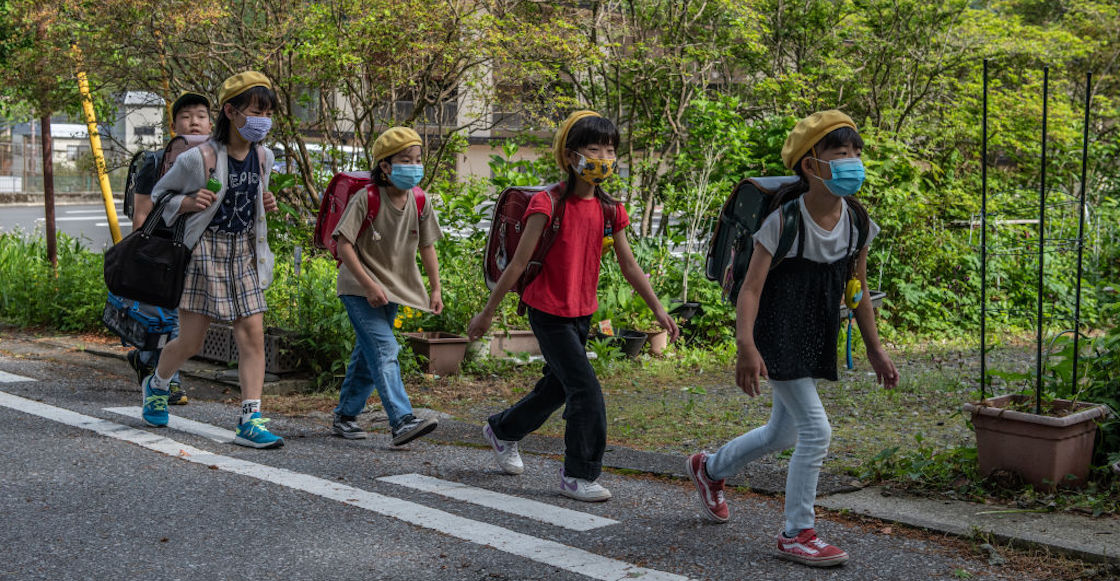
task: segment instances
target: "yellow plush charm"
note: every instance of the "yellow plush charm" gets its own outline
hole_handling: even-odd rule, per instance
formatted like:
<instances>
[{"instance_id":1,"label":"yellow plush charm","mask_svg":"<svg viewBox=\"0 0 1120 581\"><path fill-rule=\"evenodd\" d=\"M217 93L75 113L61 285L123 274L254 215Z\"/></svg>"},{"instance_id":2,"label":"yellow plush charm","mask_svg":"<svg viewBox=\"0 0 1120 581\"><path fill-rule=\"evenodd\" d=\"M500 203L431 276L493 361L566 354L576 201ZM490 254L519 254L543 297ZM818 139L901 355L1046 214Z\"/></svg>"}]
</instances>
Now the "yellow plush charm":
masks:
<instances>
[{"instance_id":1,"label":"yellow plush charm","mask_svg":"<svg viewBox=\"0 0 1120 581\"><path fill-rule=\"evenodd\" d=\"M604 236L602 240L602 254L604 255L611 251L613 248L614 241L613 236Z\"/></svg>"},{"instance_id":2,"label":"yellow plush charm","mask_svg":"<svg viewBox=\"0 0 1120 581\"><path fill-rule=\"evenodd\" d=\"M863 296L863 290L861 282L858 278L851 278L848 282L845 289L844 302L847 307L851 310L856 309L860 303Z\"/></svg>"}]
</instances>

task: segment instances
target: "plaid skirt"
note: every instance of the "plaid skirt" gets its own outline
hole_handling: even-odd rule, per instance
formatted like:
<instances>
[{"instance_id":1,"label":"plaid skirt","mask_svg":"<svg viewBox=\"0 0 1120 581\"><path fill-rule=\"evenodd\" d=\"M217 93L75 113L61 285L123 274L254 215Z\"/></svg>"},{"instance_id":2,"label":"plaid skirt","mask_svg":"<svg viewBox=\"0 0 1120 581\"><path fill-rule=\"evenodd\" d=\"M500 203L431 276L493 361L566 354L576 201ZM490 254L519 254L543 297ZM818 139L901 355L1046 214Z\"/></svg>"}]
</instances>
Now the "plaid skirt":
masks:
<instances>
[{"instance_id":1,"label":"plaid skirt","mask_svg":"<svg viewBox=\"0 0 1120 581\"><path fill-rule=\"evenodd\" d=\"M194 250L187 268L183 295L180 304L180 309L201 314L215 320L228 322L266 311L267 307L256 270L254 237L252 229L231 234L206 229Z\"/></svg>"}]
</instances>

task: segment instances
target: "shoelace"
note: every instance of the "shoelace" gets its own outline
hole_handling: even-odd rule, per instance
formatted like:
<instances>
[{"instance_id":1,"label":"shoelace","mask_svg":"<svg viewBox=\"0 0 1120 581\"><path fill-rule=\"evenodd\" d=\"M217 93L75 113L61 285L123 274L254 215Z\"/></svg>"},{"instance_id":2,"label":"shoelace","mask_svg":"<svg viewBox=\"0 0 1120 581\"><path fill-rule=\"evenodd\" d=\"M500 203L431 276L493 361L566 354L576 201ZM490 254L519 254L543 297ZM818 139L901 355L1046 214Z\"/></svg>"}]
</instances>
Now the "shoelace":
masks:
<instances>
[{"instance_id":1,"label":"shoelace","mask_svg":"<svg viewBox=\"0 0 1120 581\"><path fill-rule=\"evenodd\" d=\"M150 406L154 411L167 411L167 396L152 395L145 398L145 405L146 407Z\"/></svg>"},{"instance_id":2,"label":"shoelace","mask_svg":"<svg viewBox=\"0 0 1120 581\"><path fill-rule=\"evenodd\" d=\"M249 426L248 431L255 430L268 433L270 431L263 424L270 421L270 419L262 418L255 418L246 423L241 424L243 430L245 426Z\"/></svg>"}]
</instances>

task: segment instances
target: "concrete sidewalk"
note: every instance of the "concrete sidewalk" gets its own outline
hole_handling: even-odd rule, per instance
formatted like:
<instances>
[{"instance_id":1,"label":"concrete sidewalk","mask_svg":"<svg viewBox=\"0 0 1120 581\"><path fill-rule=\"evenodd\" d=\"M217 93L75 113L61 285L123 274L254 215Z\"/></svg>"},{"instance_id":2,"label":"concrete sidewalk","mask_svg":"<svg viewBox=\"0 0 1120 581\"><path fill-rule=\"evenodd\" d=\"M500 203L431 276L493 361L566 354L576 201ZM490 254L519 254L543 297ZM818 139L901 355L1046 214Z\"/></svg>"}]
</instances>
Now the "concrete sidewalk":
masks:
<instances>
[{"instance_id":1,"label":"concrete sidewalk","mask_svg":"<svg viewBox=\"0 0 1120 581\"><path fill-rule=\"evenodd\" d=\"M848 512L940 533L965 537L982 535L1020 547L1042 548L1088 561L1108 563L1120 573L1120 517L1095 518L1071 513L1030 511L952 500L924 498L876 487L862 487L850 477L822 473L817 505L825 509ZM19 356L62 361L70 364L118 372L129 371L123 360L126 349L84 342L72 336L35 337L9 327L0 327L0 350ZM685 479L683 456L614 447L608 449L604 457L604 468ZM230 397L237 384L236 371L192 359L181 371L189 376L228 384L230 388L217 388L196 383L189 384L191 398L220 400ZM754 463L748 474L729 481L730 486L749 486L753 492L776 495L784 491L785 470L779 464ZM431 440L452 444L485 447L479 424L456 421L444 416L439 429L430 436ZM532 454L563 455L562 438L531 435L521 442L521 451ZM299 392L306 385L304 381L272 377L266 383L266 394Z\"/></svg>"}]
</instances>

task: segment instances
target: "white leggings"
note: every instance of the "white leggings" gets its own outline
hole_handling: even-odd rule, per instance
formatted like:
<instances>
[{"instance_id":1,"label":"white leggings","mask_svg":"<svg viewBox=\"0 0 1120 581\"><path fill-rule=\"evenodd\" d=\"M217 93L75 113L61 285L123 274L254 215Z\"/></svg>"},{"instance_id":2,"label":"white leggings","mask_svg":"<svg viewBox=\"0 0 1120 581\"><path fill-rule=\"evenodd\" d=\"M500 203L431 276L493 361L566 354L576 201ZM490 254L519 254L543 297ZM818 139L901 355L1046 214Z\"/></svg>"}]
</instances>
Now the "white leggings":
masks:
<instances>
[{"instance_id":1,"label":"white leggings","mask_svg":"<svg viewBox=\"0 0 1120 581\"><path fill-rule=\"evenodd\" d=\"M709 476L716 481L738 473L750 462L766 454L796 446L789 463L786 486L785 507L785 533L795 535L800 531L814 526L814 503L820 469L827 452L831 437L831 427L816 389L816 380L807 377L788 381L769 380L773 395L772 413L768 423L732 440L707 458L706 467Z\"/></svg>"}]
</instances>

